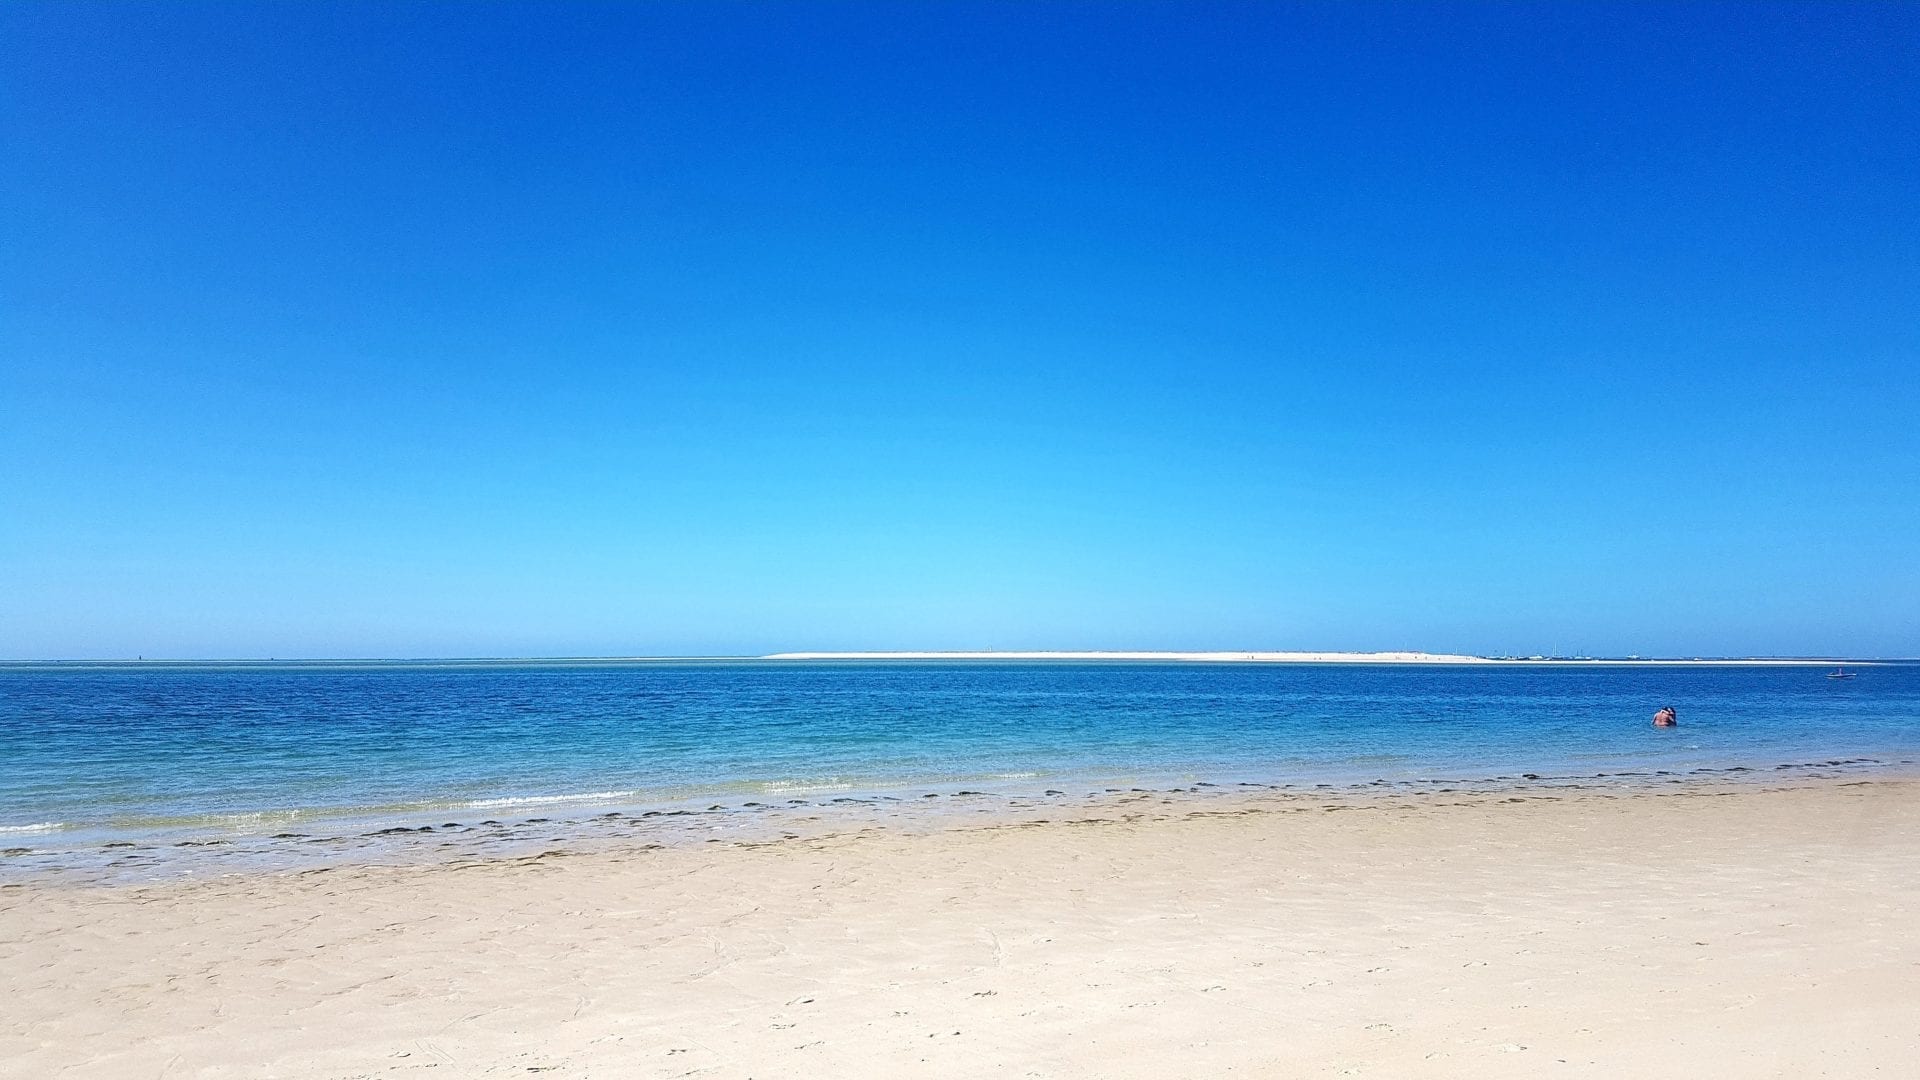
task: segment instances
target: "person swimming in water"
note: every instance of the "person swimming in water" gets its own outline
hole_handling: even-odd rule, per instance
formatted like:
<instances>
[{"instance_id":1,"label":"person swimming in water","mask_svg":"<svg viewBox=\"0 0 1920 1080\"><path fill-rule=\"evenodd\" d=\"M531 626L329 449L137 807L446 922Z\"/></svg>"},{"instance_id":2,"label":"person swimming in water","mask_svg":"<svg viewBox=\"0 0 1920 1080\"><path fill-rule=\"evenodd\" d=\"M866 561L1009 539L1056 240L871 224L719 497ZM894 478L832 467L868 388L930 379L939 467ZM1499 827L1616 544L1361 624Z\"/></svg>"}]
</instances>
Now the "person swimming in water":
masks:
<instances>
[{"instance_id":1,"label":"person swimming in water","mask_svg":"<svg viewBox=\"0 0 1920 1080\"><path fill-rule=\"evenodd\" d=\"M1677 726L1677 714L1673 706L1667 705L1658 710L1652 717L1652 724L1657 727L1670 727Z\"/></svg>"}]
</instances>

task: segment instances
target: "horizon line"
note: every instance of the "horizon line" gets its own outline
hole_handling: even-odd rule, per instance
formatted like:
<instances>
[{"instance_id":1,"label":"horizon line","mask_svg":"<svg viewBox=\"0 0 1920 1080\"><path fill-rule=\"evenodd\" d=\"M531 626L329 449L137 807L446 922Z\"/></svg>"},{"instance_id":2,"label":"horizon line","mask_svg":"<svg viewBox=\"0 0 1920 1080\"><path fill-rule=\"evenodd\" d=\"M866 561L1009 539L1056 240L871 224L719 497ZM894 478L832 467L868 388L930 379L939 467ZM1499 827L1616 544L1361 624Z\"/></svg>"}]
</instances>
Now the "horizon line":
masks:
<instances>
[{"instance_id":1,"label":"horizon line","mask_svg":"<svg viewBox=\"0 0 1920 1080\"><path fill-rule=\"evenodd\" d=\"M1862 657L1794 655L1704 655L1678 656L1432 653L1415 650L1346 651L1245 650L864 650L856 651L796 651L756 654L505 656L169 657L21 658L0 659L3 665L225 664L546 663L732 661L808 662L813 661L1062 661L1420 665L1469 665L1582 664L1604 665L1685 664L1815 665L1920 662L1920 657Z\"/></svg>"}]
</instances>

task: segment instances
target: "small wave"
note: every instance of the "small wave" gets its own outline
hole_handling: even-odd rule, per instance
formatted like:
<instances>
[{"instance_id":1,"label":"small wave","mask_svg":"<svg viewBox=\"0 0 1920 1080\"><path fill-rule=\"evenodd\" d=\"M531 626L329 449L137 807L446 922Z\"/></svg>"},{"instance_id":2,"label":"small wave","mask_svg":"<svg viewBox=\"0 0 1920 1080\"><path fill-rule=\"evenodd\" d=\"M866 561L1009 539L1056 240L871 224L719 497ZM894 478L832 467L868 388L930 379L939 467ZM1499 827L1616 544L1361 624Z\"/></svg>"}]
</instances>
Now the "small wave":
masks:
<instances>
[{"instance_id":1,"label":"small wave","mask_svg":"<svg viewBox=\"0 0 1920 1080\"><path fill-rule=\"evenodd\" d=\"M1020 780L1033 779L1039 776L1037 772L1027 771L1029 772L1016 772L995 774L993 778L1004 780Z\"/></svg>"},{"instance_id":2,"label":"small wave","mask_svg":"<svg viewBox=\"0 0 1920 1080\"><path fill-rule=\"evenodd\" d=\"M801 794L834 792L852 790L853 784L844 782L828 783L783 782L771 782L760 785L762 792L769 795L788 794Z\"/></svg>"},{"instance_id":3,"label":"small wave","mask_svg":"<svg viewBox=\"0 0 1920 1080\"><path fill-rule=\"evenodd\" d=\"M114 816L105 822L108 827L119 830L229 829L241 831L294 823L312 817L322 816L328 812L325 808L288 808L272 810L162 814L126 814Z\"/></svg>"},{"instance_id":4,"label":"small wave","mask_svg":"<svg viewBox=\"0 0 1920 1080\"><path fill-rule=\"evenodd\" d=\"M460 808L482 809L584 802L594 802L630 798L639 794L634 791L603 791L597 792L536 796L508 797L478 800L455 804Z\"/></svg>"},{"instance_id":5,"label":"small wave","mask_svg":"<svg viewBox=\"0 0 1920 1080\"><path fill-rule=\"evenodd\" d=\"M63 822L44 822L32 824L0 826L0 834L23 834L40 833L56 831L66 827Z\"/></svg>"}]
</instances>

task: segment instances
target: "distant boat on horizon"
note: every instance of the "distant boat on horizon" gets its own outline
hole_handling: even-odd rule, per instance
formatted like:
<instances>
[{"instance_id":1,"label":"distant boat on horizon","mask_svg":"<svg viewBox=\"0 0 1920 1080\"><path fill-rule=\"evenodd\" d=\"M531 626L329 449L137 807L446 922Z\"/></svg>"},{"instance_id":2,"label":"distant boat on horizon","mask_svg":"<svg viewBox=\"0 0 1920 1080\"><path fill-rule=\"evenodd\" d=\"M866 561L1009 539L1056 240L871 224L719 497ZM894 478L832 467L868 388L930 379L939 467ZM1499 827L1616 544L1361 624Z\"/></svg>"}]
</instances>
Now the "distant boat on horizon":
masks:
<instances>
[{"instance_id":1,"label":"distant boat on horizon","mask_svg":"<svg viewBox=\"0 0 1920 1080\"><path fill-rule=\"evenodd\" d=\"M1843 667L1838 667L1832 672L1827 674L1825 678L1832 679L1849 679L1855 677L1855 673L1846 672Z\"/></svg>"}]
</instances>

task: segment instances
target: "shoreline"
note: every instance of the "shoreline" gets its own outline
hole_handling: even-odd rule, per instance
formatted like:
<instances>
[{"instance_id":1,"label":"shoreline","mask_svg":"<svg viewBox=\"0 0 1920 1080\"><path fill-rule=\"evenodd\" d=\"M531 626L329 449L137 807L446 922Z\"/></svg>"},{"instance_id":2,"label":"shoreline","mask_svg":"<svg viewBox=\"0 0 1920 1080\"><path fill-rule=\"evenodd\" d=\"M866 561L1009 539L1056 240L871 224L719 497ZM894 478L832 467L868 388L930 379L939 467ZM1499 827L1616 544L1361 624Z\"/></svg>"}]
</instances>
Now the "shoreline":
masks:
<instances>
[{"instance_id":1,"label":"shoreline","mask_svg":"<svg viewBox=\"0 0 1920 1080\"><path fill-rule=\"evenodd\" d=\"M517 858L531 851L572 853L795 841L857 829L885 829L909 835L1048 820L1061 812L1090 813L1145 807L1160 815L1215 811L1222 805L1249 812L1306 801L1349 807L1383 802L1409 806L1451 798L1628 797L1709 790L1752 791L1849 783L1920 783L1920 759L1851 758L1774 764L1566 773L1517 773L1331 782L1120 778L1078 782L1060 777L874 787L847 785L699 795L664 801L633 800L629 791L555 798L489 800L464 808L441 806L329 817L271 813L240 815L251 823L177 828L62 846L35 846L62 836L59 828L16 829L0 835L0 889L53 884L110 887L375 866L420 868Z\"/></svg>"},{"instance_id":2,"label":"shoreline","mask_svg":"<svg viewBox=\"0 0 1920 1080\"><path fill-rule=\"evenodd\" d=\"M1895 764L1920 759L1913 719L1920 704L1920 666L1890 666L1838 683L1811 667L1595 669L1481 666L1273 667L1034 661L1003 666L882 661L806 664L774 660L658 669L597 662L575 669L475 665L259 669L83 669L0 675L10 708L0 724L18 737L17 782L0 786L0 882L46 867L177 865L204 847L209 868L255 859L290 865L333 850L385 844L380 835L422 832L438 846L535 820L672 816L703 822L773 818L811 804L889 803L979 790L997 798L1085 797L1101 788L1174 788L1194 784L1358 785L1442 780L1480 782L1532 773L1566 777L1738 767L1763 770L1857 760ZM1678 730L1650 729L1649 712L1670 702L1684 714Z\"/></svg>"},{"instance_id":3,"label":"shoreline","mask_svg":"<svg viewBox=\"0 0 1920 1080\"><path fill-rule=\"evenodd\" d=\"M1805 783L1341 800L1275 793L1163 807L1160 792L1096 810L922 832L867 826L777 842L541 851L477 863L348 867L111 887L20 886L0 889L0 985L14 1006L0 1022L0 1075L114 1078L179 1073L315 1078L457 1075L629 1076L1028 1075L1075 1078L1185 1075L1479 1077L1896 1074L1920 1052L1919 983L1920 781L1831 779Z\"/></svg>"}]
</instances>

